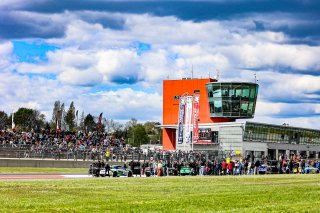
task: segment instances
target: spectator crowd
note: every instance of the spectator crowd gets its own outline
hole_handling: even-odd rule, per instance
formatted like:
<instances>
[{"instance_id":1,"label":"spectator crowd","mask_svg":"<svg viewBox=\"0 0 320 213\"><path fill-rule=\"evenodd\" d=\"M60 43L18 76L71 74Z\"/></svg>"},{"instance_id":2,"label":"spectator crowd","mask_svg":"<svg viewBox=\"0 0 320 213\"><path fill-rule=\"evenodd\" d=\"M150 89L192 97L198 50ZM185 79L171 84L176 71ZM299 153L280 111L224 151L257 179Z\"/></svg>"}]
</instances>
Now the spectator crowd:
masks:
<instances>
[{"instance_id":1,"label":"spectator crowd","mask_svg":"<svg viewBox=\"0 0 320 213\"><path fill-rule=\"evenodd\" d=\"M181 151L164 151L160 149L152 149L144 150L127 145L125 138L115 138L104 133L100 132L91 132L87 133L79 132L56 132L52 131L48 132L44 131L40 132L15 132L2 130L0 133L0 157L11 151L19 154L19 158L51 158L56 160L65 159L69 160L98 161L105 162L104 165L111 161L122 163L126 166L126 162L130 162L136 161L140 162L141 174L148 172L151 176L176 175L180 175L181 168L187 167L191 170L190 174L197 175L252 175L262 173L304 173L306 167L311 167L320 169L320 164L318 160L307 160L298 155L288 156L280 156L279 160L271 160L266 157L255 159L251 156L244 158L228 158L225 156L215 156L209 152L201 151L191 151L187 152Z\"/></svg>"}]
</instances>

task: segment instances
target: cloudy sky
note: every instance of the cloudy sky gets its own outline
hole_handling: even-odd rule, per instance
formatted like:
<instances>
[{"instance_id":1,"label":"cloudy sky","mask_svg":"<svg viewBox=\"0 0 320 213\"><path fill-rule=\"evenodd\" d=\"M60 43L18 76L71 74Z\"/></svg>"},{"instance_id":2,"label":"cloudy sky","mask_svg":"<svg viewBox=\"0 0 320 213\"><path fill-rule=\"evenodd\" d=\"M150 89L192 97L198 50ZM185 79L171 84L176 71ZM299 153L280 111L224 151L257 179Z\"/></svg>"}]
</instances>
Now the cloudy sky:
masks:
<instances>
[{"instance_id":1,"label":"cloudy sky","mask_svg":"<svg viewBox=\"0 0 320 213\"><path fill-rule=\"evenodd\" d=\"M66 1L54 0L0 0L0 110L4 110L8 113L23 106L37 109L45 113L50 121L54 101L60 100L68 106L72 100L78 110L97 115L102 111L105 117L121 121L125 121L135 117L139 121L162 121L162 79L178 79L191 76L191 66L193 65L194 77L201 78L216 75L216 70L220 70L220 81L254 81L255 72L260 88L254 121L279 124L288 123L292 126L297 126L320 129L320 1L314 0L264 0L258 1L230 0L192 1L144 1L70 0Z\"/></svg>"}]
</instances>

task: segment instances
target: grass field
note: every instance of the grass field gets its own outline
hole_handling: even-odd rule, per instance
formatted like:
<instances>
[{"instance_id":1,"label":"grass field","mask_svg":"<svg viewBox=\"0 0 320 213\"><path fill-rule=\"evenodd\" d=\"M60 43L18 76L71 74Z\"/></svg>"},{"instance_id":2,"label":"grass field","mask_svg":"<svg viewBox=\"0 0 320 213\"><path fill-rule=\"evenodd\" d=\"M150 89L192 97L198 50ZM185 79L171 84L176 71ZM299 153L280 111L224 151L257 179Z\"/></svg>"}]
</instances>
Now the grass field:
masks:
<instances>
[{"instance_id":1,"label":"grass field","mask_svg":"<svg viewBox=\"0 0 320 213\"><path fill-rule=\"evenodd\" d=\"M87 174L88 172L88 168L43 168L23 167L0 167L0 174L44 174Z\"/></svg>"},{"instance_id":2,"label":"grass field","mask_svg":"<svg viewBox=\"0 0 320 213\"><path fill-rule=\"evenodd\" d=\"M0 212L320 212L320 175L262 175L260 176L222 177L172 177L150 178L100 178L43 180L0 180Z\"/></svg>"}]
</instances>

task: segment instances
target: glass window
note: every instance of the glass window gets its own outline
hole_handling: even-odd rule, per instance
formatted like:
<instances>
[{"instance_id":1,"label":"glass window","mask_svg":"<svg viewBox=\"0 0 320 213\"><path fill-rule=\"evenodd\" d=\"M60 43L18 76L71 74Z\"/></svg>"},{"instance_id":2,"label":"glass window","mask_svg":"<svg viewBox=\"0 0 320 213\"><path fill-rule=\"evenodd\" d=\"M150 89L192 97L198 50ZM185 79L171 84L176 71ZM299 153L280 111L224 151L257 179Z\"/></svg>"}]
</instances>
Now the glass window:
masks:
<instances>
[{"instance_id":1,"label":"glass window","mask_svg":"<svg viewBox=\"0 0 320 213\"><path fill-rule=\"evenodd\" d=\"M250 89L250 99L255 99L256 95L256 87L255 86L251 86Z\"/></svg>"},{"instance_id":2,"label":"glass window","mask_svg":"<svg viewBox=\"0 0 320 213\"><path fill-rule=\"evenodd\" d=\"M245 87L247 88L243 88L242 93L242 100L249 100L249 90L250 92L249 87Z\"/></svg>"},{"instance_id":3,"label":"glass window","mask_svg":"<svg viewBox=\"0 0 320 213\"><path fill-rule=\"evenodd\" d=\"M241 107L240 111L244 113L247 113L248 109L248 101L246 101L242 100L241 102L241 106L240 109Z\"/></svg>"},{"instance_id":4,"label":"glass window","mask_svg":"<svg viewBox=\"0 0 320 213\"><path fill-rule=\"evenodd\" d=\"M228 100L223 100L222 102L223 112L231 112L231 102Z\"/></svg>"},{"instance_id":5,"label":"glass window","mask_svg":"<svg viewBox=\"0 0 320 213\"><path fill-rule=\"evenodd\" d=\"M221 88L222 93L222 97L229 97L229 85L222 85Z\"/></svg>"},{"instance_id":6,"label":"glass window","mask_svg":"<svg viewBox=\"0 0 320 213\"><path fill-rule=\"evenodd\" d=\"M210 105L210 113L214 113L214 102L211 102Z\"/></svg>"},{"instance_id":7,"label":"glass window","mask_svg":"<svg viewBox=\"0 0 320 213\"><path fill-rule=\"evenodd\" d=\"M222 104L221 100L217 101L214 101L214 112L217 113L222 113Z\"/></svg>"},{"instance_id":8,"label":"glass window","mask_svg":"<svg viewBox=\"0 0 320 213\"><path fill-rule=\"evenodd\" d=\"M237 112L239 112L240 106L240 101L238 100L233 100L232 103L232 111Z\"/></svg>"},{"instance_id":9,"label":"glass window","mask_svg":"<svg viewBox=\"0 0 320 213\"><path fill-rule=\"evenodd\" d=\"M214 102L214 106L210 106L214 110L210 109L211 114L212 117L216 116L218 117L222 116L227 117L235 117L244 118L253 117L255 109L256 94L256 88L259 86L248 83L210 83L206 85L208 94L209 102ZM219 104L215 102L220 101ZM216 113L220 113L219 115Z\"/></svg>"},{"instance_id":10,"label":"glass window","mask_svg":"<svg viewBox=\"0 0 320 213\"><path fill-rule=\"evenodd\" d=\"M249 101L248 108L248 113L252 114L253 113L253 109L254 103L251 101Z\"/></svg>"},{"instance_id":11,"label":"glass window","mask_svg":"<svg viewBox=\"0 0 320 213\"><path fill-rule=\"evenodd\" d=\"M219 89L217 89L213 91L213 97L221 97L221 90Z\"/></svg>"},{"instance_id":12,"label":"glass window","mask_svg":"<svg viewBox=\"0 0 320 213\"><path fill-rule=\"evenodd\" d=\"M235 90L235 94L237 98L240 98L242 94L242 89L240 88L236 88Z\"/></svg>"}]
</instances>

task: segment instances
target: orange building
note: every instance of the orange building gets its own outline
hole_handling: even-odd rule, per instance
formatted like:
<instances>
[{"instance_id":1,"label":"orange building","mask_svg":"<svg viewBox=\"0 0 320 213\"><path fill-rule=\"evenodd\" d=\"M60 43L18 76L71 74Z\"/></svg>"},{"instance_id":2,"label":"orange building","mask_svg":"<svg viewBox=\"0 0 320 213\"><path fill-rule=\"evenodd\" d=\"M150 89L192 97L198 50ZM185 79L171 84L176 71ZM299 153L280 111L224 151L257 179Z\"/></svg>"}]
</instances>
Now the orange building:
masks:
<instances>
[{"instance_id":1,"label":"orange building","mask_svg":"<svg viewBox=\"0 0 320 213\"><path fill-rule=\"evenodd\" d=\"M219 82L214 79L209 78L205 79L197 79L163 80L163 108L162 141L164 150L180 150L187 151L194 150L209 151L207 157L210 155L222 159L228 157L238 159L242 157L250 160L259 159L267 155L270 159L278 159L279 156L291 156L298 154L312 158L318 158L320 155L320 130L300 128L295 127L251 122L233 122L237 119L245 119L254 117L259 86L256 82ZM196 121L196 125L189 122Z\"/></svg>"},{"instance_id":2,"label":"orange building","mask_svg":"<svg viewBox=\"0 0 320 213\"><path fill-rule=\"evenodd\" d=\"M215 79L208 78L206 79L193 79L171 80L164 80L163 83L163 129L162 134L163 146L165 150L172 150L176 149L176 131L178 123L179 100L180 96L185 95L192 95L195 93L199 93L200 97L199 124L204 123L224 122L231 121L230 119L226 118L211 118L209 109L208 98L206 87L206 84L210 82L216 82Z\"/></svg>"},{"instance_id":3,"label":"orange building","mask_svg":"<svg viewBox=\"0 0 320 213\"><path fill-rule=\"evenodd\" d=\"M181 96L199 94L200 98L199 103L199 113L198 122L199 128L204 126L209 127L214 123L227 122L232 122L239 118L253 117L255 105L251 106L247 97L240 98L241 95L249 97L250 89L255 87L256 90L256 84L234 82L232 83L220 83L216 80L211 78L201 79L194 79L187 78L179 80L163 80L163 106L162 141L164 150L173 150L177 149L177 134L178 124L179 102ZM251 109L251 114L248 114L249 104L253 111ZM249 91L248 96L246 93L247 89ZM254 94L256 99L257 90Z\"/></svg>"}]
</instances>

